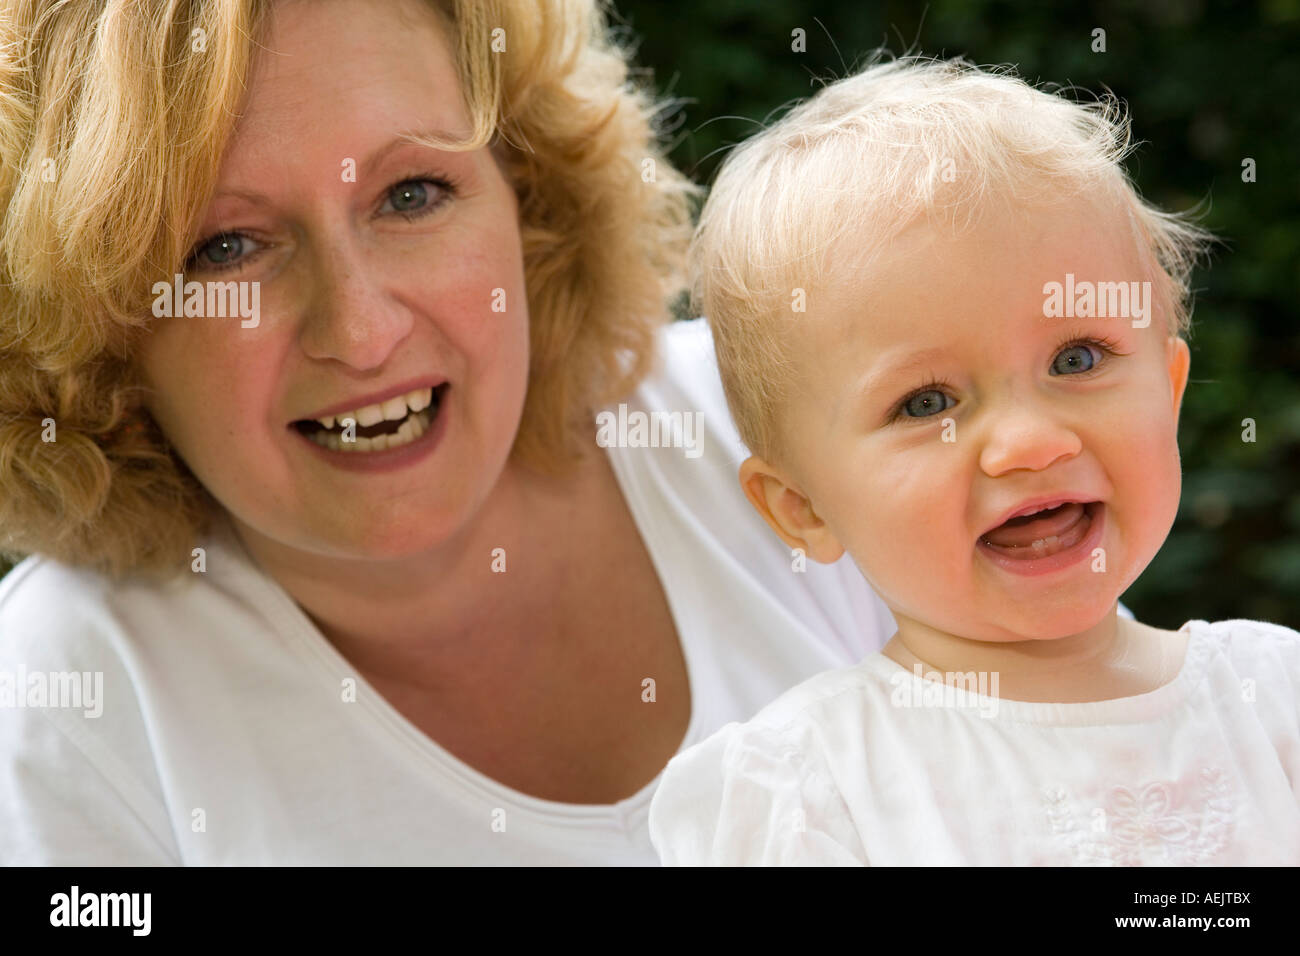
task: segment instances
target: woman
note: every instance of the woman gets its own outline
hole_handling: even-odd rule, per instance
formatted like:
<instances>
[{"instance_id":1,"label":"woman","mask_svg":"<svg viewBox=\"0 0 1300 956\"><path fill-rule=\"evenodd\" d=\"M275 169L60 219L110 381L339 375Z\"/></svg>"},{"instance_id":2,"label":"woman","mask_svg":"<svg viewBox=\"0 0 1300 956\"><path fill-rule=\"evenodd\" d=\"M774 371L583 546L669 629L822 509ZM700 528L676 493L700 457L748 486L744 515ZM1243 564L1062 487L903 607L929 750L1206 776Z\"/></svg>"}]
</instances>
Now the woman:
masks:
<instances>
[{"instance_id":1,"label":"woman","mask_svg":"<svg viewBox=\"0 0 1300 956\"><path fill-rule=\"evenodd\" d=\"M50 3L6 3L0 139L4 151L0 395L0 520L10 552L31 555L0 584L0 671L18 675L14 705L0 712L0 859L7 863L112 864L380 863L655 863L644 820L659 772L673 754L816 672L855 661L891 636L892 619L849 566L813 567L770 543L735 482L743 450L728 417L702 323L664 327L689 218L690 187L664 160L653 135L654 102L626 85L627 66L593 3L329 0ZM212 309L214 288L239 305Z\"/></svg>"}]
</instances>

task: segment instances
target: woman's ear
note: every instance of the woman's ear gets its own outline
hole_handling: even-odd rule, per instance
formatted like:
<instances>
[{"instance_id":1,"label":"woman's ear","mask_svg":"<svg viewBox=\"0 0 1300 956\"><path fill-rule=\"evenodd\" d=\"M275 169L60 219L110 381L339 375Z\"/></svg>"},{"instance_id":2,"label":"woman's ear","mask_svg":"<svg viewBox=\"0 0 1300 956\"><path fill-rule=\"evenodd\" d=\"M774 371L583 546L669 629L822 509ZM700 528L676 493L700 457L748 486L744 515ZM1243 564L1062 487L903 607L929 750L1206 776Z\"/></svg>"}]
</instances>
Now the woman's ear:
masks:
<instances>
[{"instance_id":1,"label":"woman's ear","mask_svg":"<svg viewBox=\"0 0 1300 956\"><path fill-rule=\"evenodd\" d=\"M832 563L842 556L844 548L814 510L809 499L797 490L783 471L756 456L751 456L741 466L739 474L741 486L752 505L782 540L792 549L801 549L805 554L822 563Z\"/></svg>"}]
</instances>

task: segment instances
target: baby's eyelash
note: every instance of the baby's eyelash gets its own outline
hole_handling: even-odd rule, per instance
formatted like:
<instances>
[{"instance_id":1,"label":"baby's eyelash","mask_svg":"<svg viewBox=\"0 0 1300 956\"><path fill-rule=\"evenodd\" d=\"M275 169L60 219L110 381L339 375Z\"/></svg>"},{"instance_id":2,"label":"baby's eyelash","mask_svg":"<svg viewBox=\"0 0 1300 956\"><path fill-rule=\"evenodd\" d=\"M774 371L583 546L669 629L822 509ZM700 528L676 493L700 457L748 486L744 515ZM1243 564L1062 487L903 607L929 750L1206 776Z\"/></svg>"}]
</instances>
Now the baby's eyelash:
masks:
<instances>
[{"instance_id":1,"label":"baby's eyelash","mask_svg":"<svg viewBox=\"0 0 1300 956\"><path fill-rule=\"evenodd\" d=\"M903 416L903 408L915 397L928 391L951 391L956 389L948 381L938 378L932 378L925 384L912 390L899 401L894 408L889 418L889 422L894 422Z\"/></svg>"},{"instance_id":2,"label":"baby's eyelash","mask_svg":"<svg viewBox=\"0 0 1300 956\"><path fill-rule=\"evenodd\" d=\"M1075 335L1056 348L1054 355L1065 349L1080 345L1093 345L1110 355L1128 354L1120 351L1120 343L1116 340L1109 337L1089 335Z\"/></svg>"},{"instance_id":3,"label":"baby's eyelash","mask_svg":"<svg viewBox=\"0 0 1300 956\"><path fill-rule=\"evenodd\" d=\"M1091 345L1103 352L1105 358L1129 354L1120 350L1120 342L1107 336L1083 335L1076 335L1067 339L1053 351L1053 357L1068 349L1078 346ZM902 418L905 406L915 397L930 391L952 392L956 389L945 379L931 377L930 381L908 392L895 406L887 421L891 424ZM937 415L914 417L918 421L940 417ZM1078 375L1087 375L1099 366L1095 366L1086 372L1074 373Z\"/></svg>"}]
</instances>

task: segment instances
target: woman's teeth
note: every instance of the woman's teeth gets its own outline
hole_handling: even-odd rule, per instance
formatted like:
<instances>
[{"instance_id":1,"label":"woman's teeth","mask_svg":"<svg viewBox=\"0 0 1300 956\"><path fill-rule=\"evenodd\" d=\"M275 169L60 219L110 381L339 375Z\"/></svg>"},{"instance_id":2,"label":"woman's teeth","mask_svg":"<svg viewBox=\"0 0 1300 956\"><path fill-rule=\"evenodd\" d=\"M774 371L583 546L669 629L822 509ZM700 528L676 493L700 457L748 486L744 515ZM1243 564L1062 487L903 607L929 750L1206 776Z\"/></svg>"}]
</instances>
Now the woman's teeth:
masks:
<instances>
[{"instance_id":1,"label":"woman's teeth","mask_svg":"<svg viewBox=\"0 0 1300 956\"><path fill-rule=\"evenodd\" d=\"M378 435L370 438L358 435L354 441L343 441L341 432L328 430L320 430L309 436L311 440L322 446L336 451L357 452L378 451L396 448L411 443L421 436L429 428L430 420L429 412L421 411L410 415L394 433Z\"/></svg>"},{"instance_id":2,"label":"woman's teeth","mask_svg":"<svg viewBox=\"0 0 1300 956\"><path fill-rule=\"evenodd\" d=\"M313 420L323 427L306 435L310 440L330 450L348 452L372 452L397 448L413 442L428 430L432 415L437 410L430 408L434 401L434 388L413 391L382 403L369 405L354 411ZM402 422L396 430L370 436L356 434L357 428L369 428L383 422ZM355 424L353 430L354 440L344 441L345 425L349 420Z\"/></svg>"},{"instance_id":3,"label":"woman's teeth","mask_svg":"<svg viewBox=\"0 0 1300 956\"><path fill-rule=\"evenodd\" d=\"M409 412L419 412L431 405L433 388L427 388L413 391L382 403L369 405L357 410L314 420L327 429L334 429L336 420L341 422L345 419L352 419L358 427L370 427L382 421L396 421L405 418Z\"/></svg>"}]
</instances>

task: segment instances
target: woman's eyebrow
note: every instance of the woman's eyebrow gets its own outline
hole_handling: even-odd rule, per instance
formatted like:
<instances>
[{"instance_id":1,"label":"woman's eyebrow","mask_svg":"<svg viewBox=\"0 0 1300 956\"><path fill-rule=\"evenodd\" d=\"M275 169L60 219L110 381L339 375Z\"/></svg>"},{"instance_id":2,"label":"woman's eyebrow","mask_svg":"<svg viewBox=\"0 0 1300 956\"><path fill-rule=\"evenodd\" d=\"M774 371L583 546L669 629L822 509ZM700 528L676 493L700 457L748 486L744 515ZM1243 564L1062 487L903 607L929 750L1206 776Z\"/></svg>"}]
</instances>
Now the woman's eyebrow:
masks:
<instances>
[{"instance_id":1,"label":"woman's eyebrow","mask_svg":"<svg viewBox=\"0 0 1300 956\"><path fill-rule=\"evenodd\" d=\"M378 165L392 152L405 146L423 147L430 149L436 148L413 140L417 138L439 138L445 140L456 140L456 135L441 129L431 130L419 130L401 133L375 150L359 164L359 170L368 170ZM269 197L252 189L219 189L213 195L214 200L227 197L243 199L251 203L266 204L270 202Z\"/></svg>"},{"instance_id":2,"label":"woman's eyebrow","mask_svg":"<svg viewBox=\"0 0 1300 956\"><path fill-rule=\"evenodd\" d=\"M413 130L400 133L386 144L373 151L368 157L359 164L360 169L368 169L377 165L392 152L404 146L415 146L430 149L437 148L415 141L419 139L440 139L446 141L455 141L458 137L449 131L441 129Z\"/></svg>"}]
</instances>

